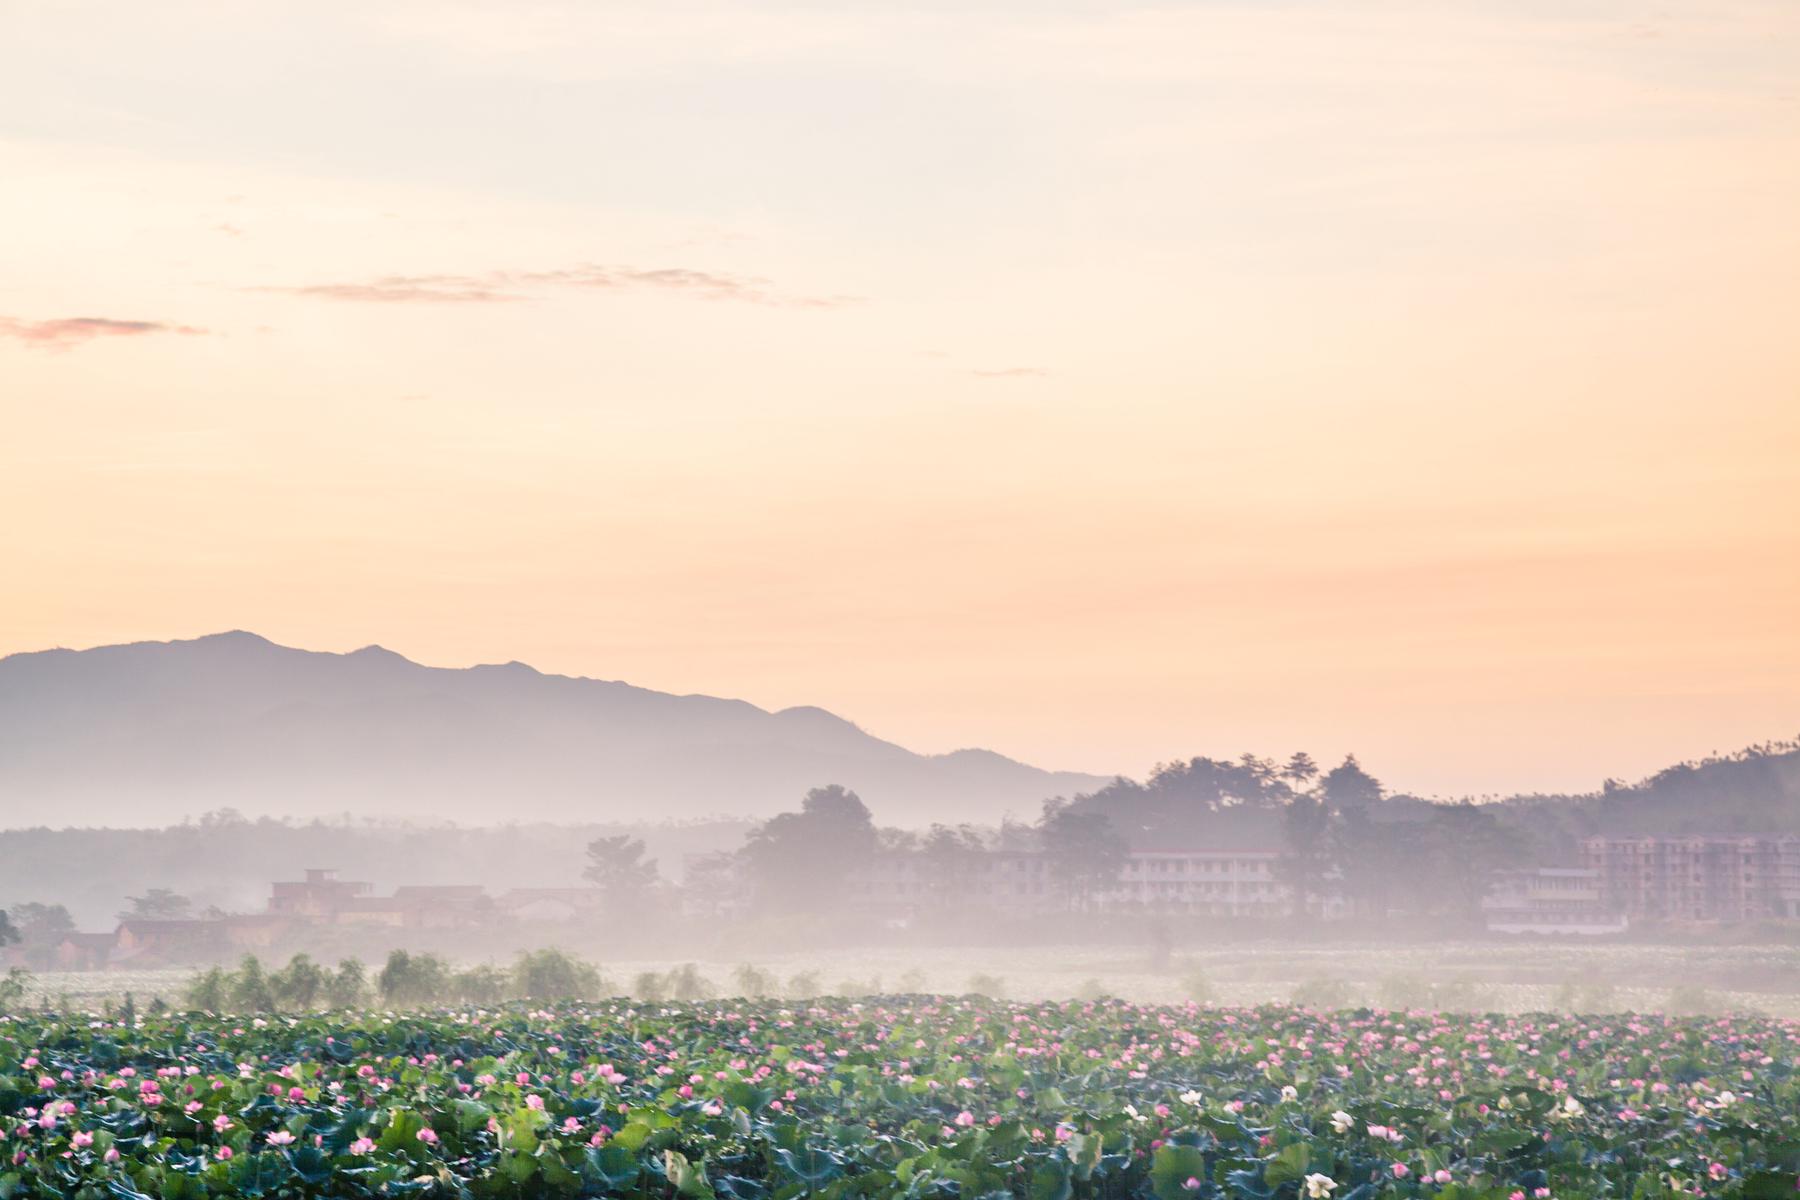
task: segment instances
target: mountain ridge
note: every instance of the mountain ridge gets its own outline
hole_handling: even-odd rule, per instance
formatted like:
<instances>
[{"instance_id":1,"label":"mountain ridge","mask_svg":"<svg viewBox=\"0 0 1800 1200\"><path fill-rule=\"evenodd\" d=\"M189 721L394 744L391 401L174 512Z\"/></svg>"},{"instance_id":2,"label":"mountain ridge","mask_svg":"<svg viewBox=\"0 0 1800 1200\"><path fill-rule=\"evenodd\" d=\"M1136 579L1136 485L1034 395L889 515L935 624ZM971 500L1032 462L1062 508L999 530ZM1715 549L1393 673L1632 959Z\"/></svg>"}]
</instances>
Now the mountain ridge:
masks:
<instances>
[{"instance_id":1,"label":"mountain ridge","mask_svg":"<svg viewBox=\"0 0 1800 1200\"><path fill-rule=\"evenodd\" d=\"M1100 787L1106 777L1044 770L983 749L917 754L816 705L767 710L741 699L662 692L617 680L549 673L519 661L458 668L427 666L377 644L340 654L284 646L251 631L233 630L194 638L20 652L0 658L0 803L75 805L94 822L122 815L172 820L222 806L257 815L304 817L352 810L382 816L430 816L488 824L499 810L527 820L680 818L728 812L755 817L794 807L808 788L834 782L858 790L882 823L904 825L1034 815L1044 798Z\"/></svg>"}]
</instances>

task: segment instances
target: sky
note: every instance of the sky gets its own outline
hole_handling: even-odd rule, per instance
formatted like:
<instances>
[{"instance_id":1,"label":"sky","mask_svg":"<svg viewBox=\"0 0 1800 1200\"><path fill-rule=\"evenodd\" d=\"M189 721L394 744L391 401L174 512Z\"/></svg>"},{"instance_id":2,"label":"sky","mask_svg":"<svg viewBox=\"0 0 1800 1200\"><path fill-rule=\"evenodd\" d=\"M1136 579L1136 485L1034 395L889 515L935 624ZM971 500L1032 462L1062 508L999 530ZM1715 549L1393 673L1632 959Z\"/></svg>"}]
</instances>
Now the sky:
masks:
<instances>
[{"instance_id":1,"label":"sky","mask_svg":"<svg viewBox=\"0 0 1800 1200\"><path fill-rule=\"evenodd\" d=\"M1800 12L1790 0L1633 3L975 1L871 4L322 1L138 4L0 0L0 654L243 629L314 650L381 644L434 666L505 661L778 707L815 703L922 752L981 745L1048 767L1141 775L1155 762L1200 754L1354 753L1391 787L1443 796L1589 787L1800 730Z\"/></svg>"}]
</instances>

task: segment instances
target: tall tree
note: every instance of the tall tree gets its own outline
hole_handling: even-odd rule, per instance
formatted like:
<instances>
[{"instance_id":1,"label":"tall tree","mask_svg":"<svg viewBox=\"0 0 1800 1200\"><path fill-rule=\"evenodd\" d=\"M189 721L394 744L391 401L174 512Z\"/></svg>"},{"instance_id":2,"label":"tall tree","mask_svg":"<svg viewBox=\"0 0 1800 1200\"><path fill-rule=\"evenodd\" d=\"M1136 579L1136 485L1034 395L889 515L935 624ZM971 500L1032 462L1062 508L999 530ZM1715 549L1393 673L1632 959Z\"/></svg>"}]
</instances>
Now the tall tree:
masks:
<instances>
[{"instance_id":1,"label":"tall tree","mask_svg":"<svg viewBox=\"0 0 1800 1200\"><path fill-rule=\"evenodd\" d=\"M117 914L120 920L182 920L191 917L193 905L189 898L165 887L155 887L148 890L145 895L127 898L131 907Z\"/></svg>"},{"instance_id":2,"label":"tall tree","mask_svg":"<svg viewBox=\"0 0 1800 1200\"><path fill-rule=\"evenodd\" d=\"M1381 782L1364 771L1354 754L1348 754L1340 765L1325 774L1320 785L1324 801L1338 812L1357 807L1367 808L1380 802L1384 792Z\"/></svg>"},{"instance_id":3,"label":"tall tree","mask_svg":"<svg viewBox=\"0 0 1800 1200\"><path fill-rule=\"evenodd\" d=\"M613 916L639 916L649 909L662 882L656 860L645 858L645 842L626 835L597 838L587 845L588 864L584 870L583 877L596 884L604 894L608 913Z\"/></svg>"},{"instance_id":4,"label":"tall tree","mask_svg":"<svg viewBox=\"0 0 1800 1200\"><path fill-rule=\"evenodd\" d=\"M1127 854L1127 844L1104 813L1058 800L1045 801L1039 831L1050 872L1072 907L1085 910L1096 896L1116 883Z\"/></svg>"},{"instance_id":5,"label":"tall tree","mask_svg":"<svg viewBox=\"0 0 1800 1200\"><path fill-rule=\"evenodd\" d=\"M1432 804L1426 807L1418 842L1425 868L1415 880L1422 893L1414 901L1421 912L1436 912L1464 924L1477 925L1483 920L1481 906L1492 886L1494 873L1508 866L1520 865L1528 845L1522 834L1498 820L1496 805L1477 805L1466 801L1453 804Z\"/></svg>"},{"instance_id":6,"label":"tall tree","mask_svg":"<svg viewBox=\"0 0 1800 1200\"><path fill-rule=\"evenodd\" d=\"M1295 916L1313 915L1319 907L1315 899L1324 894L1332 867L1329 840L1331 813L1319 796L1310 791L1295 791L1283 811L1282 830L1286 852L1277 864L1277 871L1289 888L1294 900Z\"/></svg>"},{"instance_id":7,"label":"tall tree","mask_svg":"<svg viewBox=\"0 0 1800 1200\"><path fill-rule=\"evenodd\" d=\"M30 943L47 943L59 940L76 928L75 921L65 906L28 902L13 906L9 914L21 940Z\"/></svg>"},{"instance_id":8,"label":"tall tree","mask_svg":"<svg viewBox=\"0 0 1800 1200\"><path fill-rule=\"evenodd\" d=\"M1305 751L1296 751L1280 769L1280 776L1296 791L1309 788L1320 773L1320 768L1314 759Z\"/></svg>"},{"instance_id":9,"label":"tall tree","mask_svg":"<svg viewBox=\"0 0 1800 1200\"><path fill-rule=\"evenodd\" d=\"M919 852L933 900L940 905L958 905L966 900L975 876L987 851L987 844L978 830L968 825L953 827L935 823L923 838Z\"/></svg>"},{"instance_id":10,"label":"tall tree","mask_svg":"<svg viewBox=\"0 0 1800 1200\"><path fill-rule=\"evenodd\" d=\"M759 902L784 911L822 910L841 899L850 873L861 870L875 853L879 839L870 812L857 794L835 784L808 792L799 811L780 814L754 829L740 853L750 883Z\"/></svg>"}]
</instances>

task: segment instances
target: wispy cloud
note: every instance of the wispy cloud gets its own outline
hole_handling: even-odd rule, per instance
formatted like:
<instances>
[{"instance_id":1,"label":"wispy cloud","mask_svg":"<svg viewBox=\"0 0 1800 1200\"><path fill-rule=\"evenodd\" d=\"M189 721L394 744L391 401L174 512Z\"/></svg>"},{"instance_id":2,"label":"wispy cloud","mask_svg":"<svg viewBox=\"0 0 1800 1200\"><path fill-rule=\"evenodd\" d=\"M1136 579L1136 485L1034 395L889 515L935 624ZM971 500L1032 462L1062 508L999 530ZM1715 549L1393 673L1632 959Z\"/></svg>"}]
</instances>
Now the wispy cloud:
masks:
<instances>
[{"instance_id":1,"label":"wispy cloud","mask_svg":"<svg viewBox=\"0 0 1800 1200\"><path fill-rule=\"evenodd\" d=\"M983 378L1027 378L1048 377L1051 373L1047 368L1031 366L1014 366L1003 368L987 369L977 368L972 370L973 375Z\"/></svg>"},{"instance_id":2,"label":"wispy cloud","mask_svg":"<svg viewBox=\"0 0 1800 1200\"><path fill-rule=\"evenodd\" d=\"M207 330L192 326L158 321L130 320L96 317L75 317L30 321L0 316L0 338L11 338L29 345L51 349L65 349L100 338L132 337L156 334L203 335Z\"/></svg>"},{"instance_id":3,"label":"wispy cloud","mask_svg":"<svg viewBox=\"0 0 1800 1200\"><path fill-rule=\"evenodd\" d=\"M732 301L787 308L839 308L859 301L857 296L791 294L776 290L768 279L680 267L648 268L581 263L568 268L528 271L493 271L477 275L389 275L361 281L342 281L290 286L263 286L254 290L353 302L491 303L524 300L544 291L564 288L624 291L659 291L718 301Z\"/></svg>"},{"instance_id":4,"label":"wispy cloud","mask_svg":"<svg viewBox=\"0 0 1800 1200\"><path fill-rule=\"evenodd\" d=\"M275 292L343 301L389 303L421 302L438 303L485 303L524 299L522 295L510 292L492 278L446 275L391 275L360 282L341 282L293 286L260 287L252 290Z\"/></svg>"}]
</instances>

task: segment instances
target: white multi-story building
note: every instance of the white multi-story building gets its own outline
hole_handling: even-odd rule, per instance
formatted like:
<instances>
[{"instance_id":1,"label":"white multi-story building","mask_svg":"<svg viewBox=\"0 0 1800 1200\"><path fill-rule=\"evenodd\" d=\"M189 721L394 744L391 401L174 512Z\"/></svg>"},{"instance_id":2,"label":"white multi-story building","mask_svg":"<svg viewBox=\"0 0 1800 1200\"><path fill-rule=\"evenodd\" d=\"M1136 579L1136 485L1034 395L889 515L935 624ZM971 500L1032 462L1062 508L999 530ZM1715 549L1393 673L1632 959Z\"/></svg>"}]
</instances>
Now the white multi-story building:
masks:
<instances>
[{"instance_id":1,"label":"white multi-story building","mask_svg":"<svg viewBox=\"0 0 1800 1200\"><path fill-rule=\"evenodd\" d=\"M1276 866L1281 854L1273 850L1184 849L1180 850L1135 851L1129 854L1116 886L1101 898L1107 907L1127 906L1179 912L1233 916L1280 916L1290 909L1290 889L1277 879Z\"/></svg>"},{"instance_id":2,"label":"white multi-story building","mask_svg":"<svg viewBox=\"0 0 1800 1200\"><path fill-rule=\"evenodd\" d=\"M939 860L918 852L881 853L849 881L851 899L860 906L898 917L926 908L959 905L1016 915L1050 911L1066 906L1068 899L1048 856L1036 850L969 851ZM1103 910L1135 909L1234 916L1275 916L1287 911L1290 893L1276 878L1275 864L1281 855L1272 850L1193 849L1129 852L1113 884L1097 889L1088 900L1092 907Z\"/></svg>"}]
</instances>

